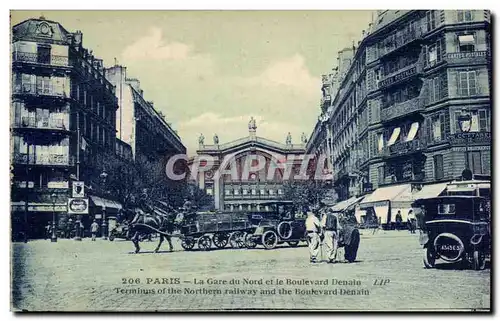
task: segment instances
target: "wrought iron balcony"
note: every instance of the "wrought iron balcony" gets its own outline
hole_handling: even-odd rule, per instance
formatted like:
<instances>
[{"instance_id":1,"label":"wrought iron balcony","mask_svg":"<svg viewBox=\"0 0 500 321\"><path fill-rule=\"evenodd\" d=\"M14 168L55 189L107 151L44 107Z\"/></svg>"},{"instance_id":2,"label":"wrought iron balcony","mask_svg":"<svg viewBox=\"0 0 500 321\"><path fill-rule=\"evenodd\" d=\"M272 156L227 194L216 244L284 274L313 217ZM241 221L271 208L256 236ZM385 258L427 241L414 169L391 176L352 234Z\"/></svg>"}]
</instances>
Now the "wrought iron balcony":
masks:
<instances>
[{"instance_id":1,"label":"wrought iron balcony","mask_svg":"<svg viewBox=\"0 0 500 321\"><path fill-rule=\"evenodd\" d=\"M72 166L75 164L75 160L73 156L70 157L68 154L31 154L29 158L29 164L36 165L59 166ZM28 159L28 155L24 153L18 153L14 155L14 164L27 164Z\"/></svg>"},{"instance_id":2,"label":"wrought iron balcony","mask_svg":"<svg viewBox=\"0 0 500 321\"><path fill-rule=\"evenodd\" d=\"M35 53L18 51L13 51L13 62L24 62L29 63L46 65L55 66L69 66L68 61L68 56L51 55Z\"/></svg>"},{"instance_id":3,"label":"wrought iron balcony","mask_svg":"<svg viewBox=\"0 0 500 321\"><path fill-rule=\"evenodd\" d=\"M43 86L31 83L21 83L23 84L13 86L13 94L20 94L38 96L43 96L63 98L69 97L69 92L67 92L62 88L58 90L52 86L48 86L44 87Z\"/></svg>"},{"instance_id":4,"label":"wrought iron balcony","mask_svg":"<svg viewBox=\"0 0 500 321\"><path fill-rule=\"evenodd\" d=\"M378 82L378 89L383 89L400 83L417 75L422 72L423 68L422 63L423 59L419 58L417 61L394 72L386 76Z\"/></svg>"},{"instance_id":5,"label":"wrought iron balcony","mask_svg":"<svg viewBox=\"0 0 500 321\"><path fill-rule=\"evenodd\" d=\"M420 111L424 109L424 99L421 97L418 97L405 101L401 103L397 103L388 107L382 109L380 114L381 122L385 122L393 119L403 117L410 114Z\"/></svg>"},{"instance_id":6,"label":"wrought iron balcony","mask_svg":"<svg viewBox=\"0 0 500 321\"><path fill-rule=\"evenodd\" d=\"M425 148L425 144L419 139L416 138L410 141L397 142L392 145L384 147L382 151L382 157L391 157L410 154L420 151Z\"/></svg>"},{"instance_id":7,"label":"wrought iron balcony","mask_svg":"<svg viewBox=\"0 0 500 321\"><path fill-rule=\"evenodd\" d=\"M380 50L379 58L380 58L393 52L404 46L405 46L414 41L421 39L424 34L427 33L427 28L426 24L422 24L421 26L408 30L401 32L394 38L394 42L390 43L392 46L386 46Z\"/></svg>"},{"instance_id":8,"label":"wrought iron balcony","mask_svg":"<svg viewBox=\"0 0 500 321\"><path fill-rule=\"evenodd\" d=\"M23 116L20 121L14 122L13 126L17 128L40 129L55 130L68 131L69 127L64 119L52 119L48 118L41 120L34 117Z\"/></svg>"}]
</instances>

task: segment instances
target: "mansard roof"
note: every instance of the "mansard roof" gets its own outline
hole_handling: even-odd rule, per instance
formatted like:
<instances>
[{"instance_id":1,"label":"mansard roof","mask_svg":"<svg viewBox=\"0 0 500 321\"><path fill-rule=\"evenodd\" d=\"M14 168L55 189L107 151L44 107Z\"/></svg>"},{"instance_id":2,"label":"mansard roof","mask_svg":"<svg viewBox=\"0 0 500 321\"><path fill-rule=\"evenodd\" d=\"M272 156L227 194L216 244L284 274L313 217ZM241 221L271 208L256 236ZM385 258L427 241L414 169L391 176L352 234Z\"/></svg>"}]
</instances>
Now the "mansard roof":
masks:
<instances>
[{"instance_id":1,"label":"mansard roof","mask_svg":"<svg viewBox=\"0 0 500 321\"><path fill-rule=\"evenodd\" d=\"M56 22L40 18L38 19L28 19L16 25L12 28L12 33L13 41L18 41L20 40L38 42L52 43L64 45L70 45L72 38L72 33L68 32L63 26Z\"/></svg>"}]
</instances>

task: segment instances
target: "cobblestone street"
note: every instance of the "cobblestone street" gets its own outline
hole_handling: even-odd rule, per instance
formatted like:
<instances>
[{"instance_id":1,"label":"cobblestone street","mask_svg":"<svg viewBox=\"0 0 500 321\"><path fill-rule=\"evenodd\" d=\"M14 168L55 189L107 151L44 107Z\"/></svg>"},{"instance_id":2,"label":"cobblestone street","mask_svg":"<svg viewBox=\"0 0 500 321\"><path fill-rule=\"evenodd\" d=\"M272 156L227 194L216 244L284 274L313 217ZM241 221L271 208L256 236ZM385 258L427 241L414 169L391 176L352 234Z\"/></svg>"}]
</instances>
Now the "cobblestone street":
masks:
<instances>
[{"instance_id":1,"label":"cobblestone street","mask_svg":"<svg viewBox=\"0 0 500 321\"><path fill-rule=\"evenodd\" d=\"M88 238L82 241L60 240L56 243L42 240L12 244L13 274L13 309L33 311L116 311L208 310L223 309L314 309L381 310L490 309L490 271L455 270L444 264L439 269L423 269L422 254L417 235L411 235L404 231L379 232L374 235L364 229L356 264L309 264L307 247L293 248L285 246L272 250L257 249L199 251L187 252L183 251L178 240L174 238L174 252L169 254L166 242L159 254L151 253L157 242L142 242L142 253L134 255L132 242L119 240L91 242ZM286 280L328 280L329 285L289 285ZM347 289L350 295L309 294L310 289L322 290ZM206 284L208 278L229 281L233 279L240 284ZM357 285L334 285L332 280L359 281ZM243 278L264 281L262 285L244 284ZM179 277L179 284L151 284L175 281ZM277 290L287 291L286 295L272 292ZM260 293L263 288L269 290L266 294ZM205 280L205 285L195 284ZM257 292L246 292L253 289ZM391 281L383 284L383 280Z\"/></svg>"}]
</instances>

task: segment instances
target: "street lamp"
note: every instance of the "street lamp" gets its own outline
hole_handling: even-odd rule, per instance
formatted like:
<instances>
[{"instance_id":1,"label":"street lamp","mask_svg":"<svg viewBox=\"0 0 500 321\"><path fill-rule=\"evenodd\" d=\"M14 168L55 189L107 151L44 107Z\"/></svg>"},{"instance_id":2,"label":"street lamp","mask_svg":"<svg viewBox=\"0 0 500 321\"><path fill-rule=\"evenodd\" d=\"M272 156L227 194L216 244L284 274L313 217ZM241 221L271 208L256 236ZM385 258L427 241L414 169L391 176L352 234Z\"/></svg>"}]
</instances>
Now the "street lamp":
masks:
<instances>
[{"instance_id":1,"label":"street lamp","mask_svg":"<svg viewBox=\"0 0 500 321\"><path fill-rule=\"evenodd\" d=\"M470 114L471 113L468 113L466 109L462 109L461 113L458 117L459 127L461 132L464 133L469 133L471 129L472 122L472 118ZM462 172L462 178L468 180L472 179L472 171L470 170L468 150L468 136L466 136L465 139L465 168Z\"/></svg>"},{"instance_id":2,"label":"street lamp","mask_svg":"<svg viewBox=\"0 0 500 321\"><path fill-rule=\"evenodd\" d=\"M54 193L52 193L50 197L51 197L52 202L53 206L53 212L52 225L52 229L51 242L57 242L56 227L56 217L55 206L57 198L57 195Z\"/></svg>"},{"instance_id":3,"label":"street lamp","mask_svg":"<svg viewBox=\"0 0 500 321\"><path fill-rule=\"evenodd\" d=\"M102 231L102 239L105 240L107 239L106 232L106 226L107 228L106 221L106 207L103 203L102 210L102 223L101 227ZM103 171L100 175L100 177L102 184L102 188L103 194L105 194L104 191L105 186L108 175L104 169Z\"/></svg>"}]
</instances>

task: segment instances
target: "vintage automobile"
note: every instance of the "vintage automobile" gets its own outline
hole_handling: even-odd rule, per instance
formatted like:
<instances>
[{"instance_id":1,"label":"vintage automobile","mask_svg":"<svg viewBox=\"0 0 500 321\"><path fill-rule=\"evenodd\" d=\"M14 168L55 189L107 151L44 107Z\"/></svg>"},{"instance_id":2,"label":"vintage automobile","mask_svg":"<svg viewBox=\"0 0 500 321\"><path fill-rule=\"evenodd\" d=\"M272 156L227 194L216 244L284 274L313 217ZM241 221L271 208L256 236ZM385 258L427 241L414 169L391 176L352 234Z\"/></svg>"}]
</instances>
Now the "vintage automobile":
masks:
<instances>
[{"instance_id":1,"label":"vintage automobile","mask_svg":"<svg viewBox=\"0 0 500 321\"><path fill-rule=\"evenodd\" d=\"M280 220L272 219L262 219L253 234L247 234L245 241L248 248L254 248L258 245L262 245L266 249L274 249L278 244L282 244L286 242L289 246L296 247L302 241L306 242L305 218L284 218Z\"/></svg>"},{"instance_id":2,"label":"vintage automobile","mask_svg":"<svg viewBox=\"0 0 500 321\"><path fill-rule=\"evenodd\" d=\"M426 268L434 268L437 259L441 259L447 262L454 263L460 262L465 263L477 271L485 268L486 259L490 254L491 249L490 218L490 200L484 197L472 196L441 196L436 198L421 199L414 201L413 207L421 209L423 225L422 234L420 241L425 250L423 261Z\"/></svg>"}]
</instances>

